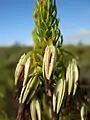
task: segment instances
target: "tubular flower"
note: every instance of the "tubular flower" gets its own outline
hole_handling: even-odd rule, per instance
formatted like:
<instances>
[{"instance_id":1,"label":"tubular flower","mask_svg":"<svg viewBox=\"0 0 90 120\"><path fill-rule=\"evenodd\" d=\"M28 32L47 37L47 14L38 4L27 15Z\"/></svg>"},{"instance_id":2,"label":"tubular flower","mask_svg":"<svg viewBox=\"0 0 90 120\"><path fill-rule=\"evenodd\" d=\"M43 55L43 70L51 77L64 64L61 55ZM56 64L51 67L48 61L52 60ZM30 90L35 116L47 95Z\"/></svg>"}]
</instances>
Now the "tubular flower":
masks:
<instances>
[{"instance_id":1,"label":"tubular flower","mask_svg":"<svg viewBox=\"0 0 90 120\"><path fill-rule=\"evenodd\" d=\"M30 105L31 116L32 120L41 120L41 111L40 104L38 100L33 99Z\"/></svg>"},{"instance_id":2,"label":"tubular flower","mask_svg":"<svg viewBox=\"0 0 90 120\"><path fill-rule=\"evenodd\" d=\"M16 86L19 82L19 79L22 72L24 72L24 78L22 79L23 81L23 86L24 86L27 80L29 70L30 64L30 58L27 53L25 56L25 52L21 57L16 67L15 74L15 84Z\"/></svg>"},{"instance_id":3,"label":"tubular flower","mask_svg":"<svg viewBox=\"0 0 90 120\"><path fill-rule=\"evenodd\" d=\"M75 58L74 60L73 58L72 60L69 64L66 71L66 80L68 83L68 94L69 96L72 92L74 96L77 88L79 75L78 68L76 62Z\"/></svg>"},{"instance_id":4,"label":"tubular flower","mask_svg":"<svg viewBox=\"0 0 90 120\"><path fill-rule=\"evenodd\" d=\"M44 56L43 61L43 76L48 80L51 78L55 64L56 51L55 46L51 45L46 47Z\"/></svg>"},{"instance_id":5,"label":"tubular flower","mask_svg":"<svg viewBox=\"0 0 90 120\"><path fill-rule=\"evenodd\" d=\"M34 95L35 94L40 82L40 81L37 76L35 76L31 78L30 79L26 85L27 86L23 87L20 95L19 102L20 104L24 104L26 101L27 100L27 103L31 100ZM27 99L28 97L30 99Z\"/></svg>"},{"instance_id":6,"label":"tubular flower","mask_svg":"<svg viewBox=\"0 0 90 120\"><path fill-rule=\"evenodd\" d=\"M56 90L54 94L53 95L53 111L57 113L58 114L62 106L63 102L66 92L66 84L67 84L66 80L62 79L60 79L56 88Z\"/></svg>"},{"instance_id":7,"label":"tubular flower","mask_svg":"<svg viewBox=\"0 0 90 120\"><path fill-rule=\"evenodd\" d=\"M83 104L81 108L80 115L81 113L81 120L86 120L87 116L87 108L85 104Z\"/></svg>"}]
</instances>

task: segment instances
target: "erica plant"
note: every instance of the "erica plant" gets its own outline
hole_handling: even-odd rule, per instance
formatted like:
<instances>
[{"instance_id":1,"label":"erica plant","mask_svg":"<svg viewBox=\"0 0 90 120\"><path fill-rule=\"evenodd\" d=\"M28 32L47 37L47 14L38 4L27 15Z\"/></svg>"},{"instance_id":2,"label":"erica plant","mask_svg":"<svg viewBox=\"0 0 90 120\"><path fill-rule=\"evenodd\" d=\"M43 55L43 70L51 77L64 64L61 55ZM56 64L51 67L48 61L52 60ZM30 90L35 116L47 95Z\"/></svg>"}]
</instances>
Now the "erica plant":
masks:
<instances>
[{"instance_id":1,"label":"erica plant","mask_svg":"<svg viewBox=\"0 0 90 120\"><path fill-rule=\"evenodd\" d=\"M60 117L62 120L62 114L67 111L69 114L69 109L71 101L75 95L78 84L79 74L77 64L77 62L74 56L70 53L64 50L63 45L63 37L59 28L59 20L57 17L57 10L56 1L54 0L37 0L34 11L34 20L35 26L33 32L32 31L33 39L34 43L33 50L23 54L20 59L17 65L15 72L15 83L17 98L17 100L19 104L19 108L17 118L17 120L59 120Z\"/></svg>"}]
</instances>

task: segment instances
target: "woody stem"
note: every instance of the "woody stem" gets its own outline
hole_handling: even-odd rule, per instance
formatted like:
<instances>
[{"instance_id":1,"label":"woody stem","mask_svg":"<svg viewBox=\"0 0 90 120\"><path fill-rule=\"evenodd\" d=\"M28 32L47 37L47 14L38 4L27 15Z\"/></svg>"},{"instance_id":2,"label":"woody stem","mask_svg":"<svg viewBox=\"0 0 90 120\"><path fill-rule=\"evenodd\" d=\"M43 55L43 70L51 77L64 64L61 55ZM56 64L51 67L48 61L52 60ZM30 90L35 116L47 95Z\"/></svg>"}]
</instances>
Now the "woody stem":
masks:
<instances>
[{"instance_id":1,"label":"woody stem","mask_svg":"<svg viewBox=\"0 0 90 120\"><path fill-rule=\"evenodd\" d=\"M50 80L46 80L46 93L47 97L49 100L49 102L51 110L51 120L55 120L55 118L53 110L53 98L52 85L52 77Z\"/></svg>"}]
</instances>

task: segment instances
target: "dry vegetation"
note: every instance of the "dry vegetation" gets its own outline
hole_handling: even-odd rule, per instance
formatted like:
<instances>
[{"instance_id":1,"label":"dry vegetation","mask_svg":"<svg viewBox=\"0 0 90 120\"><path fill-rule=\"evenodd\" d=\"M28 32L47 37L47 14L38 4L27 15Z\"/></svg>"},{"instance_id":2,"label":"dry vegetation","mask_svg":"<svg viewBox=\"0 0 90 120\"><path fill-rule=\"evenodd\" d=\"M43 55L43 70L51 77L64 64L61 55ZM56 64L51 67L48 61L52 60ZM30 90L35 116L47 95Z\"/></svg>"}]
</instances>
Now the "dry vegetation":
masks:
<instances>
[{"instance_id":1,"label":"dry vegetation","mask_svg":"<svg viewBox=\"0 0 90 120\"><path fill-rule=\"evenodd\" d=\"M14 90L12 89L14 89L13 85L14 79L14 73L16 65L18 60L22 54L23 53L28 51L32 49L32 47L19 46L15 45L16 46L8 47L0 47L0 120L14 120L16 115L16 112L17 104L15 104L13 92ZM90 46L79 45L75 46L69 45L68 46L64 46L66 50L70 51L72 53L76 56L78 56L78 64L80 67L80 84L84 90L86 95L86 91L87 91L89 96L90 96L90 92L89 94L90 88Z\"/></svg>"}]
</instances>

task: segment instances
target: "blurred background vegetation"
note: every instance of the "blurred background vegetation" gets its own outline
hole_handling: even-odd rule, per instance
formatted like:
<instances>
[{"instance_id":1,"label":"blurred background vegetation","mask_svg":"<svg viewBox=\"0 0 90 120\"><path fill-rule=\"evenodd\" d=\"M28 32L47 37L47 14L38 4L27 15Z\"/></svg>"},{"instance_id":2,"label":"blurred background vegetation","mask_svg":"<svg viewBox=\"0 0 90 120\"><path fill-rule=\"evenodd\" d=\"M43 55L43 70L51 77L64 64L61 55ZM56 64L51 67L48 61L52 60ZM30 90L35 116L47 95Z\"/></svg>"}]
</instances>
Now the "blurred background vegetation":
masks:
<instances>
[{"instance_id":1,"label":"blurred background vegetation","mask_svg":"<svg viewBox=\"0 0 90 120\"><path fill-rule=\"evenodd\" d=\"M17 103L15 102L14 93L14 74L15 68L20 57L24 52L27 52L31 50L33 48L31 47L16 45L12 45L14 46L6 47L0 47L0 120L15 120L17 113ZM77 44L79 45L64 45L65 50L67 50L72 53L76 56L78 57L78 64L80 67L80 85L83 87L81 88L87 91L87 95L90 96L90 65L90 48L89 44L88 46L81 44Z\"/></svg>"}]
</instances>

